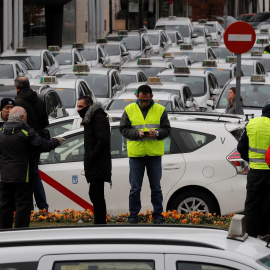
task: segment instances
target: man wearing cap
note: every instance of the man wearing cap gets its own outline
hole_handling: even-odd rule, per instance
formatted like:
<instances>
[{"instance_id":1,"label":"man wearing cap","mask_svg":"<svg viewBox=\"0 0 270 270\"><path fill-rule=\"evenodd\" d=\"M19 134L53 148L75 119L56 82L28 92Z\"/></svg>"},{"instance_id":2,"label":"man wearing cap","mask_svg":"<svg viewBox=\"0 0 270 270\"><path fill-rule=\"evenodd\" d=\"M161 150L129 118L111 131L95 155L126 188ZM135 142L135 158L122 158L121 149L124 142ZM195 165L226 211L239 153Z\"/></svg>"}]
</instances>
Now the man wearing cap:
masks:
<instances>
[{"instance_id":1,"label":"man wearing cap","mask_svg":"<svg viewBox=\"0 0 270 270\"><path fill-rule=\"evenodd\" d=\"M170 135L170 123L164 107L154 102L151 87L147 85L141 85L138 89L136 95L137 99L135 103L130 104L126 106L120 124L120 132L127 139L127 150L129 158L130 167L129 182L130 180L129 208L130 214L129 221L134 224L138 223L138 217L141 207L140 195L145 169L146 168L151 190L151 202L153 206L153 223L158 224L164 224L164 218L162 215L163 208L162 204L163 198L160 183L162 175L161 158L164 154L164 139Z\"/></svg>"},{"instance_id":2,"label":"man wearing cap","mask_svg":"<svg viewBox=\"0 0 270 270\"><path fill-rule=\"evenodd\" d=\"M257 237L264 239L269 232L270 224L270 169L265 160L265 156L270 143L270 103L262 109L262 116L249 120L249 121L238 143L237 149L240 154L242 159L246 160L249 164L250 169L247 178L247 185L246 187L247 191L245 205L246 227L247 232L250 236Z\"/></svg>"},{"instance_id":3,"label":"man wearing cap","mask_svg":"<svg viewBox=\"0 0 270 270\"><path fill-rule=\"evenodd\" d=\"M1 104L0 121L0 127L2 127L2 126L8 119L9 113L11 109L15 106L15 102L10 98L4 98L1 100Z\"/></svg>"}]
</instances>

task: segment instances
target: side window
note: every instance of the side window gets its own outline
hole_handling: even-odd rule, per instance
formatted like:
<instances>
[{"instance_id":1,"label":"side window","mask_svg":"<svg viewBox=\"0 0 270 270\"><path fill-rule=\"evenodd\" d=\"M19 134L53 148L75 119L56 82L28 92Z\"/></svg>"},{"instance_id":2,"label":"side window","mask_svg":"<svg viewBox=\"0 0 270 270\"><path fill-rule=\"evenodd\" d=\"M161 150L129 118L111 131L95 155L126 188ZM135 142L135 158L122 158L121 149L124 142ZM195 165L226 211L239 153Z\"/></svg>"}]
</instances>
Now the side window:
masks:
<instances>
[{"instance_id":1,"label":"side window","mask_svg":"<svg viewBox=\"0 0 270 270\"><path fill-rule=\"evenodd\" d=\"M112 127L111 130L111 155L112 159L119 158L127 158L127 139L125 138L121 135L118 127Z\"/></svg>"},{"instance_id":2,"label":"side window","mask_svg":"<svg viewBox=\"0 0 270 270\"><path fill-rule=\"evenodd\" d=\"M186 101L190 99L190 98L189 94L187 90L187 88L186 86L183 90L183 97L185 104L186 102Z\"/></svg>"},{"instance_id":3,"label":"side window","mask_svg":"<svg viewBox=\"0 0 270 270\"><path fill-rule=\"evenodd\" d=\"M261 71L261 74L266 74L264 66L260 63L258 63L260 67Z\"/></svg>"},{"instance_id":4,"label":"side window","mask_svg":"<svg viewBox=\"0 0 270 270\"><path fill-rule=\"evenodd\" d=\"M216 59L216 55L214 53L211 49L208 49L208 56L210 60L212 60Z\"/></svg>"},{"instance_id":5,"label":"side window","mask_svg":"<svg viewBox=\"0 0 270 270\"><path fill-rule=\"evenodd\" d=\"M235 268L233 268L225 266L215 264L196 262L177 262L177 268L175 269L180 270L190 269L195 270L235 270Z\"/></svg>"},{"instance_id":6,"label":"side window","mask_svg":"<svg viewBox=\"0 0 270 270\"><path fill-rule=\"evenodd\" d=\"M0 270L32 270L36 270L38 267L38 263L40 262L36 261L38 262L22 262L6 263L3 264L2 262L0 265Z\"/></svg>"},{"instance_id":7,"label":"side window","mask_svg":"<svg viewBox=\"0 0 270 270\"><path fill-rule=\"evenodd\" d=\"M16 71L15 77L20 75L18 74L20 73L24 73L25 74L20 68L17 63L16 65L15 63L15 67Z\"/></svg>"},{"instance_id":8,"label":"side window","mask_svg":"<svg viewBox=\"0 0 270 270\"><path fill-rule=\"evenodd\" d=\"M181 153L189 153L195 151L200 148L206 145L212 141L216 138L216 136L209 134L182 129L176 128L172 128L171 131L171 135L175 141Z\"/></svg>"},{"instance_id":9,"label":"side window","mask_svg":"<svg viewBox=\"0 0 270 270\"><path fill-rule=\"evenodd\" d=\"M213 93L211 92L215 89L215 85L213 81L211 75L210 77L210 73L208 76L208 80L210 93Z\"/></svg>"},{"instance_id":10,"label":"side window","mask_svg":"<svg viewBox=\"0 0 270 270\"><path fill-rule=\"evenodd\" d=\"M147 43L145 39L145 36L143 36L142 39L142 50L144 50L145 46L146 48Z\"/></svg>"},{"instance_id":11,"label":"side window","mask_svg":"<svg viewBox=\"0 0 270 270\"><path fill-rule=\"evenodd\" d=\"M65 141L62 144L62 145L53 150L48 153L42 153L40 159L40 164L52 164L59 163L74 162L83 161L84 151L84 138L83 133L81 133L74 136L67 137Z\"/></svg>"},{"instance_id":12,"label":"side window","mask_svg":"<svg viewBox=\"0 0 270 270\"><path fill-rule=\"evenodd\" d=\"M80 84L80 85L82 92L83 95L87 95L91 97L92 97L91 91L89 89L85 82L82 81ZM81 97L80 95L79 97Z\"/></svg>"},{"instance_id":13,"label":"side window","mask_svg":"<svg viewBox=\"0 0 270 270\"><path fill-rule=\"evenodd\" d=\"M210 74L210 79L211 77L214 87L215 88L219 88L219 85L216 78L214 74Z\"/></svg>"},{"instance_id":14,"label":"side window","mask_svg":"<svg viewBox=\"0 0 270 270\"><path fill-rule=\"evenodd\" d=\"M53 99L52 101L51 97L49 93L47 95L46 93L45 99L47 114L50 115L53 111L54 113L54 108Z\"/></svg>"},{"instance_id":15,"label":"side window","mask_svg":"<svg viewBox=\"0 0 270 270\"><path fill-rule=\"evenodd\" d=\"M78 64L82 62L81 59L80 55L75 51L74 54L74 64Z\"/></svg>"},{"instance_id":16,"label":"side window","mask_svg":"<svg viewBox=\"0 0 270 270\"><path fill-rule=\"evenodd\" d=\"M45 54L48 59L50 66L54 65L54 60L52 56L49 52L45 52Z\"/></svg>"}]
</instances>

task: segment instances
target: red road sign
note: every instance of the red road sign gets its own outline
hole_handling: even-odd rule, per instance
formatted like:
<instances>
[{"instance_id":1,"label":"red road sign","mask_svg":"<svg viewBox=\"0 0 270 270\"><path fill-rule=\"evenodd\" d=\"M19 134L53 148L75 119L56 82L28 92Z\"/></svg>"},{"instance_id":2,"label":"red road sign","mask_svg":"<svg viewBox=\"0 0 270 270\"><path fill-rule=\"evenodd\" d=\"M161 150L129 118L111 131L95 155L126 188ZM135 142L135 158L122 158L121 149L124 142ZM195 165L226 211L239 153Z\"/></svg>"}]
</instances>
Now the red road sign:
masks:
<instances>
[{"instance_id":1,"label":"red road sign","mask_svg":"<svg viewBox=\"0 0 270 270\"><path fill-rule=\"evenodd\" d=\"M251 25L245 22L240 21L230 24L226 29L223 38L226 46L230 51L237 54L241 54L246 52L250 50L253 46L255 42L256 36L255 32Z\"/></svg>"}]
</instances>

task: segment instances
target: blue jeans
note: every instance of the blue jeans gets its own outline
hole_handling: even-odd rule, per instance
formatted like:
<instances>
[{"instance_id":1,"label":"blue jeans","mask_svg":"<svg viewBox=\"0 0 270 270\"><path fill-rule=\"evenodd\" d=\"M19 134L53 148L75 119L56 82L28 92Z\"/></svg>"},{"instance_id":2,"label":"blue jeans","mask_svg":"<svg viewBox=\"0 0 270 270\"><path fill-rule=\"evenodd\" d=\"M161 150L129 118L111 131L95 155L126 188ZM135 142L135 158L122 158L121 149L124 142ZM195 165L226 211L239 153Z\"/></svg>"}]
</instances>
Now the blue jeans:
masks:
<instances>
[{"instance_id":1,"label":"blue jeans","mask_svg":"<svg viewBox=\"0 0 270 270\"><path fill-rule=\"evenodd\" d=\"M46 196L45 191L43 186L42 181L39 175L38 165L39 163L40 158L40 154L38 154L35 158L35 166L33 174L34 192L34 196L36 203L37 207L41 210L46 209L48 212L48 207L49 207L46 201Z\"/></svg>"},{"instance_id":2,"label":"blue jeans","mask_svg":"<svg viewBox=\"0 0 270 270\"><path fill-rule=\"evenodd\" d=\"M162 213L163 209L162 203L163 199L160 183L162 175L161 160L160 156L149 157L151 156L146 156L144 157L130 157L129 161L130 167L130 172L129 177L130 183L131 189L130 187L129 203L130 219L134 219L137 220L137 216L141 208L141 204L140 195L145 169L146 168L147 173L149 180L151 192L151 202L154 208L153 213L153 219L163 219Z\"/></svg>"}]
</instances>

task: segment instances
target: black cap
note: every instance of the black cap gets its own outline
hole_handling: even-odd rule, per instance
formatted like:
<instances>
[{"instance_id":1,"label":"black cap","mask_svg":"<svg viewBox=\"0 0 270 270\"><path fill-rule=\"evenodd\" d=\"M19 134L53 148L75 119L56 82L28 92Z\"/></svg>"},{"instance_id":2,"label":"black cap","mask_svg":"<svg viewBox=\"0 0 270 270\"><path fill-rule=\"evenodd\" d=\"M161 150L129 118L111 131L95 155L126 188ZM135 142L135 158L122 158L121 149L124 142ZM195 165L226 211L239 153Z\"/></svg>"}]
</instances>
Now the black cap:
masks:
<instances>
[{"instance_id":1,"label":"black cap","mask_svg":"<svg viewBox=\"0 0 270 270\"><path fill-rule=\"evenodd\" d=\"M15 106L15 103L13 99L9 98L3 98L1 101L1 112L3 108L7 105L11 105Z\"/></svg>"},{"instance_id":2,"label":"black cap","mask_svg":"<svg viewBox=\"0 0 270 270\"><path fill-rule=\"evenodd\" d=\"M270 119L270 104L267 104L262 110L262 116L269 117Z\"/></svg>"}]
</instances>

